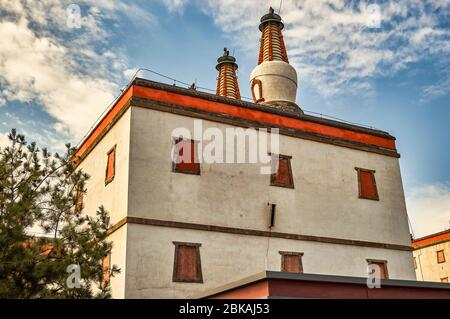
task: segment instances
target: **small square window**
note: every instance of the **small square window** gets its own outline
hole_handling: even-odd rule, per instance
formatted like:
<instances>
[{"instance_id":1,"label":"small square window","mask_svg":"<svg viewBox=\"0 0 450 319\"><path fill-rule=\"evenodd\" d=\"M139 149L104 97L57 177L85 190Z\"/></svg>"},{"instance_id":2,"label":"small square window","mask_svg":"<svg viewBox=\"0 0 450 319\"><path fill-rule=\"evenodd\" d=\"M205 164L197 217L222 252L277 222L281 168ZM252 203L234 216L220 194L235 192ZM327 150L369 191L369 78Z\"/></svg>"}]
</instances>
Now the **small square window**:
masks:
<instances>
[{"instance_id":1,"label":"small square window","mask_svg":"<svg viewBox=\"0 0 450 319\"><path fill-rule=\"evenodd\" d=\"M281 257L281 271L284 272L299 273L303 273L303 269L302 260L303 253L296 252L292 252L280 251Z\"/></svg>"},{"instance_id":2,"label":"small square window","mask_svg":"<svg viewBox=\"0 0 450 319\"><path fill-rule=\"evenodd\" d=\"M387 261L383 260L379 260L367 259L368 264L371 265L378 266L379 271L380 279L387 279L389 278L388 274Z\"/></svg>"},{"instance_id":3,"label":"small square window","mask_svg":"<svg viewBox=\"0 0 450 319\"><path fill-rule=\"evenodd\" d=\"M437 252L437 263L444 263L446 261L445 257L444 250L440 250L438 251Z\"/></svg>"},{"instance_id":4,"label":"small square window","mask_svg":"<svg viewBox=\"0 0 450 319\"><path fill-rule=\"evenodd\" d=\"M441 278L440 281L443 283L448 283L449 281L448 282L448 277L443 277L445 278Z\"/></svg>"},{"instance_id":5,"label":"small square window","mask_svg":"<svg viewBox=\"0 0 450 319\"><path fill-rule=\"evenodd\" d=\"M115 174L115 164L116 150L116 146L114 146L107 154L107 163L105 181L105 185L106 185L113 181Z\"/></svg>"},{"instance_id":6,"label":"small square window","mask_svg":"<svg viewBox=\"0 0 450 319\"><path fill-rule=\"evenodd\" d=\"M375 200L379 200L379 198L375 176L375 171L367 169L359 168L354 168L357 170L358 176L359 198L366 199Z\"/></svg>"},{"instance_id":7,"label":"small square window","mask_svg":"<svg viewBox=\"0 0 450 319\"><path fill-rule=\"evenodd\" d=\"M189 174L200 175L200 164L198 158L197 150L197 146L198 142L193 140L189 140L180 138L175 138L174 141L175 145L174 152L174 156L172 164L172 168L173 172L176 172Z\"/></svg>"},{"instance_id":8,"label":"small square window","mask_svg":"<svg viewBox=\"0 0 450 319\"><path fill-rule=\"evenodd\" d=\"M272 171L270 185L273 186L283 187L290 188L294 188L294 184L291 165L290 160L291 160L291 156L275 154L271 154L272 156Z\"/></svg>"},{"instance_id":9,"label":"small square window","mask_svg":"<svg viewBox=\"0 0 450 319\"><path fill-rule=\"evenodd\" d=\"M201 283L203 282L201 264L200 252L199 248L202 244L194 243L187 243L173 242L175 246L174 266L173 273L173 282L184 282Z\"/></svg>"}]
</instances>

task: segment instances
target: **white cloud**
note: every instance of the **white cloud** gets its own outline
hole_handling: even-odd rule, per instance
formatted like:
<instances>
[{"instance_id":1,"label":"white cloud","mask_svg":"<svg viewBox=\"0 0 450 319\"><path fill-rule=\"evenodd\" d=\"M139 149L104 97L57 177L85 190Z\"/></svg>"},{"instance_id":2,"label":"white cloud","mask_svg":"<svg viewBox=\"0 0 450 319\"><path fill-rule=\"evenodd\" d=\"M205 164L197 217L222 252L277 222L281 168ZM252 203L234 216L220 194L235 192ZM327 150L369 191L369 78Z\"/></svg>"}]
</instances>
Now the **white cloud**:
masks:
<instances>
[{"instance_id":1,"label":"white cloud","mask_svg":"<svg viewBox=\"0 0 450 319\"><path fill-rule=\"evenodd\" d=\"M131 81L134 75L139 76L138 68L130 68L123 71L123 73L124 77L129 81Z\"/></svg>"},{"instance_id":2,"label":"white cloud","mask_svg":"<svg viewBox=\"0 0 450 319\"><path fill-rule=\"evenodd\" d=\"M188 2L187 0L162 0L163 4L168 8L168 10L172 12L175 11L181 12L184 7Z\"/></svg>"},{"instance_id":3,"label":"white cloud","mask_svg":"<svg viewBox=\"0 0 450 319\"><path fill-rule=\"evenodd\" d=\"M445 77L441 80L440 80L436 83L423 87L422 96L422 101L427 101L444 95L448 92L450 92L450 72L443 76Z\"/></svg>"},{"instance_id":4,"label":"white cloud","mask_svg":"<svg viewBox=\"0 0 450 319\"><path fill-rule=\"evenodd\" d=\"M286 27L284 33L290 61L297 69L301 80L300 85L307 85L315 88L324 95L356 92L360 94L372 90L371 80L378 76L389 76L404 69L409 63L432 57L447 61L450 53L450 30L441 25L441 21L449 18L444 15L450 8L450 1L401 0L397 1L380 2L379 7L382 28L374 28L374 13L369 5L373 1L313 0L284 0L281 12ZM279 0L267 1L237 0L222 1L216 0L208 0L204 11L213 17L214 21L225 33L229 35L239 47L256 58L260 34L257 28L260 18L271 4L277 10L279 6Z\"/></svg>"},{"instance_id":5,"label":"white cloud","mask_svg":"<svg viewBox=\"0 0 450 319\"><path fill-rule=\"evenodd\" d=\"M86 124L96 118L101 111L114 98L113 93L117 88L115 84L106 79L100 78L90 74L86 75L78 74L66 60L72 55L65 46L48 37L38 37L28 28L26 19L21 19L18 23L6 22L0 23L0 35L6 43L10 43L7 49L2 49L0 54L2 62L0 69L2 81L6 87L4 95L8 100L16 100L22 102L37 102L43 105L48 113L60 122L65 124L71 136L80 137L80 133L86 130Z\"/></svg>"},{"instance_id":6,"label":"white cloud","mask_svg":"<svg viewBox=\"0 0 450 319\"><path fill-rule=\"evenodd\" d=\"M446 183L444 184L435 184L425 185L414 189L406 199L409 214L414 233L417 238L433 233L445 230L449 228L450 216L450 183Z\"/></svg>"},{"instance_id":7,"label":"white cloud","mask_svg":"<svg viewBox=\"0 0 450 319\"><path fill-rule=\"evenodd\" d=\"M135 15L143 21L155 21L150 13L143 12L136 7L120 1L97 1L89 0L77 1L80 5L81 28L71 28L67 22L68 16L67 7L72 2L55 0L35 1L28 0L16 1L0 0L0 10L4 17L0 22L0 37L5 45L0 46L0 105L8 101L31 102L41 104L46 112L56 120L54 127L62 134L61 138L76 142L85 134L91 125L119 92L118 84L122 79L122 73L127 67L126 59L116 54L109 44L100 46L107 43L111 32L105 24L106 19L111 20L116 18L121 14Z\"/></svg>"}]
</instances>

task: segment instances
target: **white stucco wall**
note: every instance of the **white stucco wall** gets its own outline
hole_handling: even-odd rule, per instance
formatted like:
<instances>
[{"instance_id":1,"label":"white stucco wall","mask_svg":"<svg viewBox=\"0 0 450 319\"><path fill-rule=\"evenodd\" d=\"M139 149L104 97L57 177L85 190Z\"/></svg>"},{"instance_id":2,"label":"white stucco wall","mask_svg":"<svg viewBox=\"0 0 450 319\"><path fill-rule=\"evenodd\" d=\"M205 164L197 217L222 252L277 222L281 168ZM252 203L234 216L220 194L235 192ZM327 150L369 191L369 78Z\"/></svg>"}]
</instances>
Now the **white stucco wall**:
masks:
<instances>
[{"instance_id":1,"label":"white stucco wall","mask_svg":"<svg viewBox=\"0 0 450 319\"><path fill-rule=\"evenodd\" d=\"M142 225L128 224L129 238L127 269L127 298L182 298L194 295L266 270L280 271L281 265L281 257L278 251L288 251L303 252L303 267L305 273L328 274L367 277L367 259L386 259L390 278L403 279L414 279L414 269L404 266L411 263L411 253L382 249L337 245L282 239L220 233ZM173 241L201 243L200 251L203 279L205 283L184 283L172 282L173 267L175 247Z\"/></svg>"},{"instance_id":2,"label":"white stucco wall","mask_svg":"<svg viewBox=\"0 0 450 319\"><path fill-rule=\"evenodd\" d=\"M129 109L101 140L96 146L80 164L78 168L89 174L90 178L86 184L87 192L83 199L85 213L94 216L99 206L103 205L110 215L110 224L114 225L127 215L128 191L128 180L130 128L130 117L131 113ZM113 298L125 298L125 289L127 230L126 224L107 238L114 243L111 254L111 265L116 265L121 269L121 273L111 279L111 290ZM107 152L116 144L116 154L115 175L114 180L105 186L105 178L107 162Z\"/></svg>"},{"instance_id":3,"label":"white stucco wall","mask_svg":"<svg viewBox=\"0 0 450 319\"><path fill-rule=\"evenodd\" d=\"M273 231L408 245L410 241L403 190L398 159L391 157L280 135L280 153L293 156L291 160L295 189L290 189L270 186L270 176L259 174L260 165L250 164L201 164L201 176L176 173L171 172L171 132L178 127L185 127L193 131L193 118L134 107L131 116L130 192L129 207L130 216L263 230L267 230L268 202L277 204L276 224ZM375 169L380 201L358 199L358 185L356 167ZM203 120L204 128L216 127L222 130L230 126Z\"/></svg>"},{"instance_id":4,"label":"white stucco wall","mask_svg":"<svg viewBox=\"0 0 450 319\"><path fill-rule=\"evenodd\" d=\"M112 241L113 247L111 253L111 266L116 265L120 269L120 273L111 278L111 291L113 299L121 299L126 298L126 275L127 271L126 267L127 263L127 246L129 243L127 239L128 225L124 225L119 229L108 237L108 240Z\"/></svg>"},{"instance_id":5,"label":"white stucco wall","mask_svg":"<svg viewBox=\"0 0 450 319\"><path fill-rule=\"evenodd\" d=\"M429 281L433 281L440 282L442 278L448 277L450 281L450 241L445 242L415 250L413 254L416 260L416 275L418 280ZM441 251L439 250L444 250L445 258L446 261L443 263L437 263L437 251Z\"/></svg>"},{"instance_id":6,"label":"white stucco wall","mask_svg":"<svg viewBox=\"0 0 450 319\"><path fill-rule=\"evenodd\" d=\"M80 164L78 168L89 174L91 178L86 182L87 193L83 199L85 213L94 215L100 205L103 205L110 215L110 223L113 225L126 216L127 211L128 199L129 164L130 126L131 112L130 108L108 132L88 155ZM116 144L115 176L113 181L105 186L105 178L107 162L107 154Z\"/></svg>"}]
</instances>

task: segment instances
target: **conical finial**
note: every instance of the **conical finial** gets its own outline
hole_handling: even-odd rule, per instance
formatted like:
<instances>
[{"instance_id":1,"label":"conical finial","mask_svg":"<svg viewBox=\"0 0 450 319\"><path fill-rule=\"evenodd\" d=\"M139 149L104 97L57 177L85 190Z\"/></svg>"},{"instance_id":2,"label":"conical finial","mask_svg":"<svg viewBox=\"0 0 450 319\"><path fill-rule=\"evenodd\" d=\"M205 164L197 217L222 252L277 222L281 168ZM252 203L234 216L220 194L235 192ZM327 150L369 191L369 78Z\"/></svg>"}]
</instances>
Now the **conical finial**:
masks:
<instances>
[{"instance_id":1,"label":"conical finial","mask_svg":"<svg viewBox=\"0 0 450 319\"><path fill-rule=\"evenodd\" d=\"M236 63L236 59L232 56L229 54L229 50L225 47L223 51L224 51L223 55L217 59L218 64L216 65L216 69L218 70L220 69L220 65L224 63L229 63L234 64L234 65L237 70L238 66Z\"/></svg>"},{"instance_id":2,"label":"conical finial","mask_svg":"<svg viewBox=\"0 0 450 319\"><path fill-rule=\"evenodd\" d=\"M272 22L277 24L280 26L281 30L284 28L284 23L283 25L281 17L280 15L275 13L273 8L271 6L269 9L269 13L266 14L261 17L260 22L261 22L259 26L260 31L263 31L265 25L268 23Z\"/></svg>"}]
</instances>

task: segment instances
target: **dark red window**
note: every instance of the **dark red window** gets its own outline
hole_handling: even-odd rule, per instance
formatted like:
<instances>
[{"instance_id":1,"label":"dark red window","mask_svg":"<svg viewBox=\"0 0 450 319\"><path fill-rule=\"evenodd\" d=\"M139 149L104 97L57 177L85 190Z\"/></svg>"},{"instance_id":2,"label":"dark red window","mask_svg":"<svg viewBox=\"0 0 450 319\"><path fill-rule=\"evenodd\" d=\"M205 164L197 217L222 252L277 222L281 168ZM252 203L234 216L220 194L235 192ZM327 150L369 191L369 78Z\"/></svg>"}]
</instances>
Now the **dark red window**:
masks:
<instances>
[{"instance_id":1,"label":"dark red window","mask_svg":"<svg viewBox=\"0 0 450 319\"><path fill-rule=\"evenodd\" d=\"M358 174L359 194L359 198L366 199L375 200L379 200L378 192L375 177L375 171L373 170L364 169L360 168L356 168Z\"/></svg>"},{"instance_id":2,"label":"dark red window","mask_svg":"<svg viewBox=\"0 0 450 319\"><path fill-rule=\"evenodd\" d=\"M291 160L291 156L284 155L272 154L272 165L273 172L271 175L271 186L277 186L281 187L294 188L294 183L292 174L292 170L290 160ZM278 155L278 160L276 159Z\"/></svg>"},{"instance_id":3,"label":"dark red window","mask_svg":"<svg viewBox=\"0 0 450 319\"><path fill-rule=\"evenodd\" d=\"M193 140L187 140L178 138L174 140L175 145L173 163L173 171L176 172L191 174L200 175L200 164L198 160L197 149L197 142Z\"/></svg>"},{"instance_id":4,"label":"dark red window","mask_svg":"<svg viewBox=\"0 0 450 319\"><path fill-rule=\"evenodd\" d=\"M437 263L444 263L446 261L445 257L444 250L440 250L438 251L437 252Z\"/></svg>"},{"instance_id":5,"label":"dark red window","mask_svg":"<svg viewBox=\"0 0 450 319\"><path fill-rule=\"evenodd\" d=\"M116 150L116 146L114 146L107 154L107 163L105 180L105 184L107 184L113 181L115 174L115 162Z\"/></svg>"},{"instance_id":6,"label":"dark red window","mask_svg":"<svg viewBox=\"0 0 450 319\"><path fill-rule=\"evenodd\" d=\"M379 267L380 275L380 279L389 279L387 266L387 261L381 260L367 260L369 265L375 265Z\"/></svg>"},{"instance_id":7,"label":"dark red window","mask_svg":"<svg viewBox=\"0 0 450 319\"><path fill-rule=\"evenodd\" d=\"M173 279L174 282L194 282L201 283L203 282L202 275L200 253L199 246L200 248L201 244L193 243L184 243L174 242L175 248L174 264Z\"/></svg>"},{"instance_id":8,"label":"dark red window","mask_svg":"<svg viewBox=\"0 0 450 319\"><path fill-rule=\"evenodd\" d=\"M286 272L297 273L301 273L303 272L302 259L303 253L291 252L284 252L280 251L281 257L281 271Z\"/></svg>"}]
</instances>

